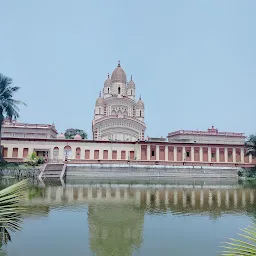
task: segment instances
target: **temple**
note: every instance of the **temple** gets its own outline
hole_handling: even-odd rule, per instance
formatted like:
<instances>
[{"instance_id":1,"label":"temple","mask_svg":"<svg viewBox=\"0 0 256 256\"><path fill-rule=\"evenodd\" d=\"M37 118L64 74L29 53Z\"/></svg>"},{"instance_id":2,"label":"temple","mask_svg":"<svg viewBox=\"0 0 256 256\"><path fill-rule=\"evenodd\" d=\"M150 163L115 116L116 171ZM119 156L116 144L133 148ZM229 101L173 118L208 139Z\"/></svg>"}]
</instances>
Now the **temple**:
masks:
<instances>
[{"instance_id":1,"label":"temple","mask_svg":"<svg viewBox=\"0 0 256 256\"><path fill-rule=\"evenodd\" d=\"M96 101L94 112L94 117L92 123L92 130L93 140L83 140L80 135L76 135L73 139L66 139L64 134L58 134L54 124L51 125L19 123L15 121L5 120L3 124L2 135L2 151L3 157L7 160L21 162L30 154L35 151L38 156L43 156L47 158L47 161L68 161L68 163L79 164L87 163L116 164L166 165L173 166L181 165L196 166L241 167L250 167L256 165L256 159L253 159L252 155L246 155L246 150L244 146L246 136L242 133L228 132L221 132L213 126L205 131L197 131L181 130L168 133L165 137L145 137L146 126L144 120L144 103L140 96L138 102L136 99L136 88L132 76L127 83L127 77L119 62L117 66L110 76L108 76L103 89Z\"/></svg>"},{"instance_id":2,"label":"temple","mask_svg":"<svg viewBox=\"0 0 256 256\"><path fill-rule=\"evenodd\" d=\"M135 84L131 76L130 80L127 84L127 77L119 62L117 67L104 83L103 94L100 92L99 96L96 101L94 112L94 118L92 124L93 140L126 141L144 140L144 136L146 128L144 121L144 104L140 96L138 101L136 103L136 89Z\"/></svg>"}]
</instances>

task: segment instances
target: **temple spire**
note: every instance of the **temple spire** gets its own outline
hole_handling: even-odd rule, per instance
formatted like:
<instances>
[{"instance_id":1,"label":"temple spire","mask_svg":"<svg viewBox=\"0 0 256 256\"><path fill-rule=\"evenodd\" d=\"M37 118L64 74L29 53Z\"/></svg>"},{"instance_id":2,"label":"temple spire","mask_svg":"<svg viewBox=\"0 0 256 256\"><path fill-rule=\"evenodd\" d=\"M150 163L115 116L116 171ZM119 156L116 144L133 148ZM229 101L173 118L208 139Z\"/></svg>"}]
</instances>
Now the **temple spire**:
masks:
<instances>
[{"instance_id":1,"label":"temple spire","mask_svg":"<svg viewBox=\"0 0 256 256\"><path fill-rule=\"evenodd\" d=\"M132 80L132 74L131 76L131 82Z\"/></svg>"},{"instance_id":2,"label":"temple spire","mask_svg":"<svg viewBox=\"0 0 256 256\"><path fill-rule=\"evenodd\" d=\"M99 93L99 98L101 98L101 90Z\"/></svg>"},{"instance_id":3,"label":"temple spire","mask_svg":"<svg viewBox=\"0 0 256 256\"><path fill-rule=\"evenodd\" d=\"M141 93L139 99L140 101L141 99Z\"/></svg>"},{"instance_id":4,"label":"temple spire","mask_svg":"<svg viewBox=\"0 0 256 256\"><path fill-rule=\"evenodd\" d=\"M120 63L120 59L118 62L118 66L116 67L121 67Z\"/></svg>"}]
</instances>

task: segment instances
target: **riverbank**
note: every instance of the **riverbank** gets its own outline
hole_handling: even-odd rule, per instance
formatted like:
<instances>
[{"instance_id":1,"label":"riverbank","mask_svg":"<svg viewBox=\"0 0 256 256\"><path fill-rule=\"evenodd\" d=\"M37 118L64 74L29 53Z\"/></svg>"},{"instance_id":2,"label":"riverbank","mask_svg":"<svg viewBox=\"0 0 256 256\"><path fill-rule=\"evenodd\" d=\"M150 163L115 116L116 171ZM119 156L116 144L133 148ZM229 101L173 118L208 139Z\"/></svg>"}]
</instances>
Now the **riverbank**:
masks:
<instances>
[{"instance_id":1,"label":"riverbank","mask_svg":"<svg viewBox=\"0 0 256 256\"><path fill-rule=\"evenodd\" d=\"M119 178L126 179L157 178L172 178L186 179L195 178L221 178L238 179L238 174L239 168L231 167L226 167L194 166L179 166L145 165L125 165L111 164L113 165L105 164L67 164L66 176L67 178L72 177L77 177L95 179L99 178L102 179L115 179Z\"/></svg>"},{"instance_id":2,"label":"riverbank","mask_svg":"<svg viewBox=\"0 0 256 256\"><path fill-rule=\"evenodd\" d=\"M36 167L26 166L22 164L21 165L17 164L7 163L8 164L1 165L0 168L0 177L13 177L21 179L24 178L36 178L39 176L40 172L40 166Z\"/></svg>"}]
</instances>

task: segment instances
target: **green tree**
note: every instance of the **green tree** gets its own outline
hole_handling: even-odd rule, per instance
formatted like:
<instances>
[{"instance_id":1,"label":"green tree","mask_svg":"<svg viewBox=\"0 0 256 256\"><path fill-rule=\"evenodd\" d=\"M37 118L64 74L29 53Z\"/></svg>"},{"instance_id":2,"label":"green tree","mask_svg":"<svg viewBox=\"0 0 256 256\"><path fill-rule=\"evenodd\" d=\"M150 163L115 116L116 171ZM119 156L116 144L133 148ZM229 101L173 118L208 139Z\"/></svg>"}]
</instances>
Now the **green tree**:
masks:
<instances>
[{"instance_id":1,"label":"green tree","mask_svg":"<svg viewBox=\"0 0 256 256\"><path fill-rule=\"evenodd\" d=\"M245 146L247 150L246 152L246 156L247 155L251 154L255 159L256 155L256 135L252 135L248 137L250 138L245 142Z\"/></svg>"},{"instance_id":2,"label":"green tree","mask_svg":"<svg viewBox=\"0 0 256 256\"><path fill-rule=\"evenodd\" d=\"M66 139L74 139L75 135L79 134L82 138L83 139L87 139L87 133L84 131L80 129L79 129L70 128L66 130L64 134Z\"/></svg>"},{"instance_id":3,"label":"green tree","mask_svg":"<svg viewBox=\"0 0 256 256\"><path fill-rule=\"evenodd\" d=\"M1 136L2 124L5 118L16 119L19 117L19 110L18 105L22 104L25 105L24 103L20 101L13 98L14 93L18 91L20 88L12 85L12 79L1 74L0 75L0 162L3 162L2 150L1 141Z\"/></svg>"}]
</instances>

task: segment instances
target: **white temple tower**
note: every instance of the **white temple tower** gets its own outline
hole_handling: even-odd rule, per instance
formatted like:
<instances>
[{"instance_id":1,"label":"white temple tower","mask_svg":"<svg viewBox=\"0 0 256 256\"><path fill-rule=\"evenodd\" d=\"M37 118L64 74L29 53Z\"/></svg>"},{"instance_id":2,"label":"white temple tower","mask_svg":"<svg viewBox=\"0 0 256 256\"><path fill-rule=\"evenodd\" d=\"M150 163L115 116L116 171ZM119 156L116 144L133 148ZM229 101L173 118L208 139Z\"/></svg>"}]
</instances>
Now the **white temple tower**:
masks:
<instances>
[{"instance_id":1,"label":"white temple tower","mask_svg":"<svg viewBox=\"0 0 256 256\"><path fill-rule=\"evenodd\" d=\"M136 104L136 89L135 84L131 76L130 80L127 84L127 77L119 62L111 77L109 75L106 81L104 82L103 95L100 94L96 102L94 113L94 118L92 124L93 140L100 140L129 141L144 140L144 136L146 128L144 121L144 104L140 97Z\"/></svg>"}]
</instances>

